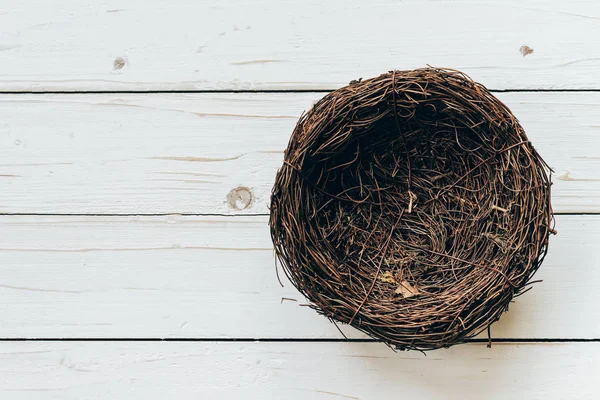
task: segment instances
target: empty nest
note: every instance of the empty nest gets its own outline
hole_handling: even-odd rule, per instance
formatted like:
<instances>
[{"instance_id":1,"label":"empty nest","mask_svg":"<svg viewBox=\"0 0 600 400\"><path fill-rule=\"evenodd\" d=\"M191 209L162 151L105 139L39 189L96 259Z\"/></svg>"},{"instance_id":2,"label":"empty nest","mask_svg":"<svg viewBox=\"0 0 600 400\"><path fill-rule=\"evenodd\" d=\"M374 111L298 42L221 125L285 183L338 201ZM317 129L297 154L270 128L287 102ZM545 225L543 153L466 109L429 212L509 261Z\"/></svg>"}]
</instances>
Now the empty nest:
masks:
<instances>
[{"instance_id":1,"label":"empty nest","mask_svg":"<svg viewBox=\"0 0 600 400\"><path fill-rule=\"evenodd\" d=\"M276 254L288 277L318 312L333 320L350 325L395 348L428 350L451 346L479 333L501 317L514 297L524 292L546 254L549 234L553 232L553 219L550 202L550 171L509 109L484 87L456 70L426 68L408 71L393 71L372 79L354 82L323 97L299 120L290 141L272 191L270 226Z\"/></svg>"}]
</instances>

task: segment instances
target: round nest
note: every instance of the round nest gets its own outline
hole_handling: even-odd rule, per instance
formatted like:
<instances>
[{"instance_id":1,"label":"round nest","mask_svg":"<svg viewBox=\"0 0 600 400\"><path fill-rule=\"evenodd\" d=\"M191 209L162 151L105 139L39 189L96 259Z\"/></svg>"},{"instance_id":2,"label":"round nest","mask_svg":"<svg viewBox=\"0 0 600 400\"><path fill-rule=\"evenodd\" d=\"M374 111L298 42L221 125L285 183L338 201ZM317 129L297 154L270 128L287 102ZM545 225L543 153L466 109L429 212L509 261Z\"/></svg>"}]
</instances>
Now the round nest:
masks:
<instances>
[{"instance_id":1,"label":"round nest","mask_svg":"<svg viewBox=\"0 0 600 400\"><path fill-rule=\"evenodd\" d=\"M512 298L524 291L546 254L549 234L554 232L550 198L550 170L528 140L520 124L507 107L482 86L458 71L429 68L406 71L393 71L369 80L358 81L326 95L301 117L293 133L272 191L270 226L276 253L289 279L318 312L332 319L352 326L398 349L432 350L459 343L483 331L506 311Z\"/></svg>"}]
</instances>

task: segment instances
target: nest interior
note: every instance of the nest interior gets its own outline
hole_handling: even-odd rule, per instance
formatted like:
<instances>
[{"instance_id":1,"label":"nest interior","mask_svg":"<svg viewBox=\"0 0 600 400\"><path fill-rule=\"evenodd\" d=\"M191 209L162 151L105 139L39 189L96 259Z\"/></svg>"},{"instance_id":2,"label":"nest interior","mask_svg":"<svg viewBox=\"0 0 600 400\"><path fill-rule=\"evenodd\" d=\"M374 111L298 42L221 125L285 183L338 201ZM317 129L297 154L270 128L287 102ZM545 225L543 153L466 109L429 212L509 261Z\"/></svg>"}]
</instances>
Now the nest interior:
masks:
<instances>
[{"instance_id":1,"label":"nest interior","mask_svg":"<svg viewBox=\"0 0 600 400\"><path fill-rule=\"evenodd\" d=\"M300 118L291 138L273 188L270 210L270 225L275 251L287 276L317 311L332 319L350 325L398 349L431 350L459 343L483 330L500 317L514 297L523 292L546 254L549 233L554 230L550 199L550 170L525 136L525 132L510 110L485 88L458 71L426 68L408 71L392 71L370 80L358 81L326 95Z\"/></svg>"}]
</instances>

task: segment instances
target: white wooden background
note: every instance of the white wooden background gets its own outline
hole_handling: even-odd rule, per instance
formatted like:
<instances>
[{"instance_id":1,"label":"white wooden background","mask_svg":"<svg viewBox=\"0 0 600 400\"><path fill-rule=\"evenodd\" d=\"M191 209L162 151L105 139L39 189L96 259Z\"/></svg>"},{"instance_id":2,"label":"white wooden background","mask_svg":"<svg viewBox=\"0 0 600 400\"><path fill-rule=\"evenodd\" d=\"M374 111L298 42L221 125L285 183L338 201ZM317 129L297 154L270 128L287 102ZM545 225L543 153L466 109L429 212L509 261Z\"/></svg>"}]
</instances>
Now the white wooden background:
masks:
<instances>
[{"instance_id":1,"label":"white wooden background","mask_svg":"<svg viewBox=\"0 0 600 400\"><path fill-rule=\"evenodd\" d=\"M600 255L600 3L596 0L416 0L298 1L108 0L0 1L0 399L354 399L596 399L600 359ZM270 188L298 116L325 93L359 77L370 77L389 70L423 67L427 64L460 69L491 88L518 116L535 146L554 169L553 200L559 235L551 238L550 253L537 276L544 281L519 299L492 329L494 345L488 350L483 336L469 344L429 353L396 353L345 326L346 340L330 322L302 305L306 302L288 282L279 287L267 224Z\"/></svg>"}]
</instances>

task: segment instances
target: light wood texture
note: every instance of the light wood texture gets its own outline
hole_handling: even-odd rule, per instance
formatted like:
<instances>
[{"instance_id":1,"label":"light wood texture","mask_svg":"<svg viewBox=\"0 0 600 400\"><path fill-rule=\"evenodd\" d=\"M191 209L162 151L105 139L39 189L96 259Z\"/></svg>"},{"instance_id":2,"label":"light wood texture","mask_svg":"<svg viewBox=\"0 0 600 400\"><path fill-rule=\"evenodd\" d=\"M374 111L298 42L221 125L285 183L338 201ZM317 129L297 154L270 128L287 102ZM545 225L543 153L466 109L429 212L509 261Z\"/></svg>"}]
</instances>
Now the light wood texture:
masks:
<instances>
[{"instance_id":1,"label":"light wood texture","mask_svg":"<svg viewBox=\"0 0 600 400\"><path fill-rule=\"evenodd\" d=\"M58 342L50 343L13 342L3 344L0 350L0 398L12 400L94 399L137 398L152 400L166 399L314 399L318 400L421 399L446 399L450 400L479 399L497 400L514 399L543 400L551 399L574 400L597 398L596 375L600 367L600 346L596 343L494 345L488 350L484 344L469 344L424 355L416 352L395 353L380 343L147 343Z\"/></svg>"},{"instance_id":2,"label":"light wood texture","mask_svg":"<svg viewBox=\"0 0 600 400\"><path fill-rule=\"evenodd\" d=\"M342 338L341 334L328 320L302 304L307 301L284 278L284 288L279 286L266 217L118 217L2 216L0 220L0 263L2 270L0 281L2 337L19 338L141 338L145 337L234 338ZM597 244L600 240L600 216L559 216L557 220L558 235L551 238L550 252L536 278L545 280L512 304L509 312L491 329L494 338L600 338L600 309L591 306L600 302ZM365 337L348 327L342 327L349 337Z\"/></svg>"},{"instance_id":3,"label":"light wood texture","mask_svg":"<svg viewBox=\"0 0 600 400\"><path fill-rule=\"evenodd\" d=\"M323 93L261 94L94 94L62 95L0 95L0 213L150 214L159 213L215 214L266 214L274 177L283 160L283 153L297 119ZM535 146L554 169L553 204L556 212L600 212L600 92L581 93L503 93L497 94L518 116Z\"/></svg>"},{"instance_id":4,"label":"light wood texture","mask_svg":"<svg viewBox=\"0 0 600 400\"><path fill-rule=\"evenodd\" d=\"M36 0L0 6L0 155L0 400L104 399L406 399L597 399L596 373L600 368L599 215L560 215L547 259L534 279L544 279L516 301L492 329L492 338L536 341L528 344L470 344L430 353L395 353L381 344L342 341L338 328L314 311L282 275L283 287L279 286L266 217L272 182L299 114L325 93L301 93L310 90L329 90L394 69L411 69L430 65L460 69L491 89L514 91L496 95L516 113L537 149L554 169L553 204L558 213L600 213L600 3L596 0L403 0L295 1L121 0ZM352 328L339 326L349 338L366 338ZM215 91L295 91L283 93L215 93ZM19 341L24 338L75 339L79 341ZM9 92L77 92L68 94L18 94ZM534 92L555 89L589 90L585 92ZM196 339L200 341L140 341L144 339ZM94 94L89 92L141 92Z\"/></svg>"},{"instance_id":5,"label":"light wood texture","mask_svg":"<svg viewBox=\"0 0 600 400\"><path fill-rule=\"evenodd\" d=\"M233 1L185 0L159 1L111 0L100 2L89 0L65 0L58 2L33 0L16 7L4 6L0 18L0 91L158 90L330 89L339 87L356 78L374 76L392 69L411 69L431 65L461 69L492 89L600 88L600 60L597 50L600 45L600 4L595 0L505 0L428 1L412 0L397 2L383 0L337 1Z\"/></svg>"}]
</instances>

